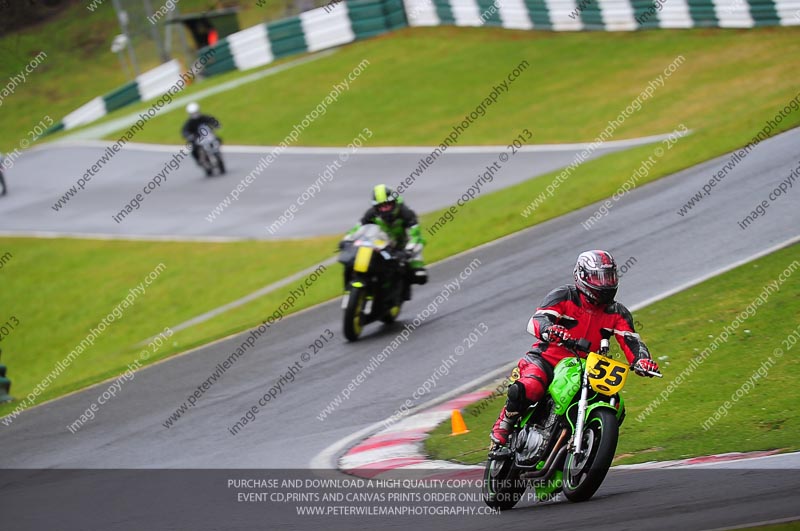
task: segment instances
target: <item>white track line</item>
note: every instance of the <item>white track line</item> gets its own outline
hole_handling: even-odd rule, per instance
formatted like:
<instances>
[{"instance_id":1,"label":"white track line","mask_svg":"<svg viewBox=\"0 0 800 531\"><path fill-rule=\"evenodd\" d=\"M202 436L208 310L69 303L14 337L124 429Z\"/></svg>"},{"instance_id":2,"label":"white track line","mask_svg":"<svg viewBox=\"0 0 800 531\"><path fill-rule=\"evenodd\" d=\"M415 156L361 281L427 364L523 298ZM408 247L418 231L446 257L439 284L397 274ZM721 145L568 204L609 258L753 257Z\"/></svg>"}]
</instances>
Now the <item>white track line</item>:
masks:
<instances>
[{"instance_id":1,"label":"white track line","mask_svg":"<svg viewBox=\"0 0 800 531\"><path fill-rule=\"evenodd\" d=\"M630 307L630 311L636 311L649 305L717 276L729 271L735 268L784 248L792 245L800 241L800 234L787 240L728 265L724 266L705 275L700 276L675 288L666 291Z\"/></svg>"},{"instance_id":2,"label":"white track line","mask_svg":"<svg viewBox=\"0 0 800 531\"><path fill-rule=\"evenodd\" d=\"M205 236L163 235L108 234L42 231L6 231L0 230L0 237L21 238L58 239L58 238L92 240L148 241L169 242L225 243L247 241L279 241L277 240L263 240L251 237ZM290 240L289 237L282 241Z\"/></svg>"},{"instance_id":3,"label":"white track line","mask_svg":"<svg viewBox=\"0 0 800 531\"><path fill-rule=\"evenodd\" d=\"M736 525L728 527L724 527L704 530L707 531L731 531L764 526L795 522L800 520L800 515L796 516L771 520Z\"/></svg>"},{"instance_id":4,"label":"white track line","mask_svg":"<svg viewBox=\"0 0 800 531\"><path fill-rule=\"evenodd\" d=\"M359 148L359 154L370 155L405 154L429 154L438 146L396 146L366 147ZM600 147L623 148L651 144L668 138L672 135L685 136L692 131L682 132L677 130L667 133L629 139L614 140L603 142ZM567 151L577 151L588 149L593 143L566 143L564 144L539 144L523 146L516 151L531 153ZM50 144L39 146L39 150L51 148L93 147L106 149L113 141L89 140L61 140ZM311 147L291 146L283 149L283 153L301 155L338 155L345 147ZM495 153L508 149L507 145L490 145L486 146L452 146L447 148L447 153L466 154ZM184 146L183 144L175 145L138 143L128 142L123 149L130 150L152 152L174 152ZM278 146L223 145L223 152L235 153L268 154Z\"/></svg>"}]
</instances>

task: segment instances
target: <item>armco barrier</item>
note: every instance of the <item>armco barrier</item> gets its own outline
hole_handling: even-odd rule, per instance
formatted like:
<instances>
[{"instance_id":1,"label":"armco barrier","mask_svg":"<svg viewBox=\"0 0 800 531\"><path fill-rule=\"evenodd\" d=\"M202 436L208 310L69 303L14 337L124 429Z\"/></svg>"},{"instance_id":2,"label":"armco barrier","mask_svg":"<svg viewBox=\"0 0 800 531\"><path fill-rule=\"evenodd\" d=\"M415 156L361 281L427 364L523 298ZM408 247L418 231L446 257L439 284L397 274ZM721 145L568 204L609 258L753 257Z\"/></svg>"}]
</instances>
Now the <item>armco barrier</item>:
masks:
<instances>
[{"instance_id":1,"label":"armco barrier","mask_svg":"<svg viewBox=\"0 0 800 531\"><path fill-rule=\"evenodd\" d=\"M267 64L277 59L290 55L327 49L361 39L372 37L407 25L403 0L346 0L329 6L306 11L298 16L270 23L258 25L228 36L214 45L215 53L212 60L205 66L204 75L209 76L236 69L243 70ZM207 53L208 47L200 50L200 54Z\"/></svg>"},{"instance_id":2,"label":"armco barrier","mask_svg":"<svg viewBox=\"0 0 800 531\"><path fill-rule=\"evenodd\" d=\"M511 29L536 29L562 31L599 30L610 31L632 31L641 29L709 27L732 28L778 25L787 26L800 24L800 0L404 0L409 26L455 25L460 26L498 26Z\"/></svg>"},{"instance_id":3,"label":"armco barrier","mask_svg":"<svg viewBox=\"0 0 800 531\"><path fill-rule=\"evenodd\" d=\"M110 112L112 111L136 102L141 101L141 96L138 87L137 82L133 81L119 88L104 96L103 97L106 112Z\"/></svg>"},{"instance_id":4,"label":"armco barrier","mask_svg":"<svg viewBox=\"0 0 800 531\"><path fill-rule=\"evenodd\" d=\"M148 101L156 98L167 92L169 88L176 84L180 76L180 63L176 60L172 60L144 73L137 76L136 80L128 83L105 95L97 97L64 117L61 121L53 125L47 132L51 133L63 129L70 129L97 120L112 111L139 101Z\"/></svg>"},{"instance_id":5,"label":"armco barrier","mask_svg":"<svg viewBox=\"0 0 800 531\"><path fill-rule=\"evenodd\" d=\"M266 31L266 27L262 24L228 36L228 49L235 63L235 67L241 70L258 67L273 61L274 57L268 44Z\"/></svg>"},{"instance_id":6,"label":"armco barrier","mask_svg":"<svg viewBox=\"0 0 800 531\"><path fill-rule=\"evenodd\" d=\"M307 50L307 45L304 34L302 30L302 25L299 18L292 18L272 23L268 25L268 34L270 47L274 50L275 57L279 58L294 54L301 53Z\"/></svg>"},{"instance_id":7,"label":"armco barrier","mask_svg":"<svg viewBox=\"0 0 800 531\"><path fill-rule=\"evenodd\" d=\"M355 40L356 36L352 29L352 25L349 16L347 3L343 3L327 13L323 7L302 13L299 16L308 51L314 52L345 44Z\"/></svg>"}]
</instances>

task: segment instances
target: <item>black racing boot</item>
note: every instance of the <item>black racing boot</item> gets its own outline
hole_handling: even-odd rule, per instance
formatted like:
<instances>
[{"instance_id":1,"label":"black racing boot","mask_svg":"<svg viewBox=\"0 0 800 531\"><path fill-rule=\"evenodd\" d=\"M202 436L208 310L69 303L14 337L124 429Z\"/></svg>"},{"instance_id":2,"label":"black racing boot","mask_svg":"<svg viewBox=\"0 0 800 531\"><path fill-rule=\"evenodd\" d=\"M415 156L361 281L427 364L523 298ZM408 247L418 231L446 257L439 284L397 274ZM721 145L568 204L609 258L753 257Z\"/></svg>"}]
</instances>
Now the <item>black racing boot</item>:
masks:
<instances>
[{"instance_id":1,"label":"black racing boot","mask_svg":"<svg viewBox=\"0 0 800 531\"><path fill-rule=\"evenodd\" d=\"M515 425L516 419L519 414L518 412L508 411L506 406L504 406L499 416L492 429L490 436L491 440L497 445L504 446L508 443L508 435Z\"/></svg>"},{"instance_id":2,"label":"black racing boot","mask_svg":"<svg viewBox=\"0 0 800 531\"><path fill-rule=\"evenodd\" d=\"M411 300L411 290L410 281L406 280L403 284L403 291L402 295L404 301L407 301Z\"/></svg>"}]
</instances>

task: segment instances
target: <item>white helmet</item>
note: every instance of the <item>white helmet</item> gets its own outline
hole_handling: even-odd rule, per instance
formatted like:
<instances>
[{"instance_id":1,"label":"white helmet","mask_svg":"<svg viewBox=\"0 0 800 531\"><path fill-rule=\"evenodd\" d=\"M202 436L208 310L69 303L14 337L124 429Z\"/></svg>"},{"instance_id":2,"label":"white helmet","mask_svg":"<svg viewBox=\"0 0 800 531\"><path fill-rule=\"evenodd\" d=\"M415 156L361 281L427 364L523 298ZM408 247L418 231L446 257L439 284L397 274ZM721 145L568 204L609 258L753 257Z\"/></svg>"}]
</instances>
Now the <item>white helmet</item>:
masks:
<instances>
[{"instance_id":1,"label":"white helmet","mask_svg":"<svg viewBox=\"0 0 800 531\"><path fill-rule=\"evenodd\" d=\"M192 102L187 105L186 110L188 114L193 116L199 114L200 107L199 106L196 102Z\"/></svg>"}]
</instances>

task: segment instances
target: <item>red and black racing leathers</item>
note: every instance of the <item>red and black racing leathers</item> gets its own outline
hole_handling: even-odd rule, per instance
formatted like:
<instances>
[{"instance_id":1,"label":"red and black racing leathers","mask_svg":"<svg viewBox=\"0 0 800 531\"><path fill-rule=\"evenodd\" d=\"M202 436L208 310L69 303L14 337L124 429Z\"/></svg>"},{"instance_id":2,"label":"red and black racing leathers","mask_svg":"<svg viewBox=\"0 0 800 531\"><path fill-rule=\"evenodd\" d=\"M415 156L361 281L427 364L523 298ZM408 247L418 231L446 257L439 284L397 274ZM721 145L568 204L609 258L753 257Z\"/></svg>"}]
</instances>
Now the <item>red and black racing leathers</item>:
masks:
<instances>
[{"instance_id":1,"label":"red and black racing leathers","mask_svg":"<svg viewBox=\"0 0 800 531\"><path fill-rule=\"evenodd\" d=\"M528 332L533 334L537 339L530 350L518 363L520 377L518 381L525 387L525 401L536 402L543 397L546 389L552 379L553 368L562 358L575 355L562 346L545 340L547 329L553 325L560 325L566 328L573 339L584 338L590 341L592 351L598 351L604 333L606 337L615 336L630 364L634 364L640 358L651 358L649 351L635 331L631 312L619 302L613 302L605 307L592 304L575 286L566 285L551 291L529 321Z\"/></svg>"}]
</instances>

